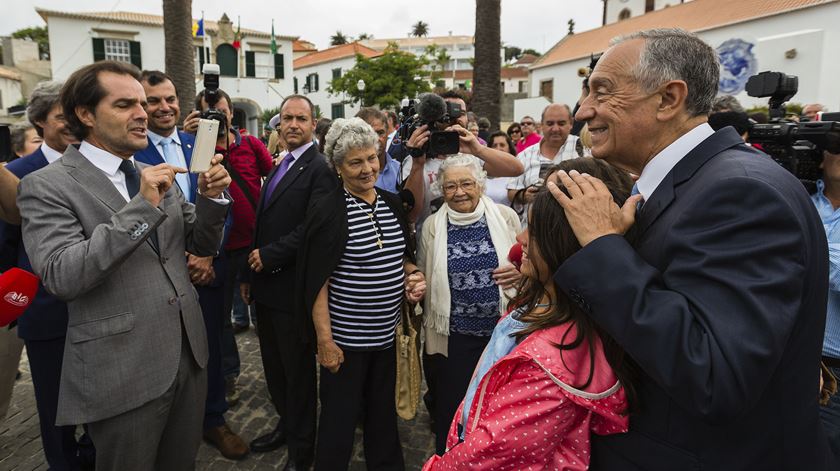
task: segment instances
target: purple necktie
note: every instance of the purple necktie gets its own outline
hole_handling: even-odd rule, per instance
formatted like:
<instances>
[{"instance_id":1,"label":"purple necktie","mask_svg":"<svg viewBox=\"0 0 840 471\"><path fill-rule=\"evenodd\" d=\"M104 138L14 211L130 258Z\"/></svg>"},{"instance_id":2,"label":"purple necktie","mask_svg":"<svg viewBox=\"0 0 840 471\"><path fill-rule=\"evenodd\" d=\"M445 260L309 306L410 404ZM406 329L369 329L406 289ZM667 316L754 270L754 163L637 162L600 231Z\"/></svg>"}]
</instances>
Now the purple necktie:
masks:
<instances>
[{"instance_id":1,"label":"purple necktie","mask_svg":"<svg viewBox=\"0 0 840 471\"><path fill-rule=\"evenodd\" d=\"M280 181L287 172L294 158L291 152L285 156L280 165L277 171L269 183L267 190L265 193L265 199L267 200L270 198Z\"/></svg>"}]
</instances>

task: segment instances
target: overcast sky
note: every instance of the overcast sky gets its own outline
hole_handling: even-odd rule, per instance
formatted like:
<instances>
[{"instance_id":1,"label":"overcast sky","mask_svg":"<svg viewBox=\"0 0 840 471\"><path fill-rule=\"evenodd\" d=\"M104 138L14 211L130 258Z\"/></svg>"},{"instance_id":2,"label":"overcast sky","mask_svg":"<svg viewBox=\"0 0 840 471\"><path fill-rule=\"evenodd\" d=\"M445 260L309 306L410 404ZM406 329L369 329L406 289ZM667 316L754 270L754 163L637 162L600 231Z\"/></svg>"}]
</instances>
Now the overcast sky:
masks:
<instances>
[{"instance_id":1,"label":"overcast sky","mask_svg":"<svg viewBox=\"0 0 840 471\"><path fill-rule=\"evenodd\" d=\"M450 31L455 35L474 35L475 0L324 0L292 2L288 0L242 0L235 2L216 0L193 0L193 18L199 18L203 9L207 20L217 20L226 12L235 25L239 14L242 27L270 32L273 17L277 35L299 36L314 43L319 49L329 46L329 38L337 29L350 36L367 33L377 38L405 37L413 24L420 20L429 24L430 36L448 35ZM543 53L566 34L568 19L574 18L577 32L601 26L603 0L502 0L502 40L505 44L534 49ZM43 21L35 11L35 7L64 11L126 11L162 14L162 0L86 0L82 2L70 2L66 0L2 0L6 7L0 18L0 35L7 35L20 28L45 25ZM243 8L239 11L232 4Z\"/></svg>"}]
</instances>

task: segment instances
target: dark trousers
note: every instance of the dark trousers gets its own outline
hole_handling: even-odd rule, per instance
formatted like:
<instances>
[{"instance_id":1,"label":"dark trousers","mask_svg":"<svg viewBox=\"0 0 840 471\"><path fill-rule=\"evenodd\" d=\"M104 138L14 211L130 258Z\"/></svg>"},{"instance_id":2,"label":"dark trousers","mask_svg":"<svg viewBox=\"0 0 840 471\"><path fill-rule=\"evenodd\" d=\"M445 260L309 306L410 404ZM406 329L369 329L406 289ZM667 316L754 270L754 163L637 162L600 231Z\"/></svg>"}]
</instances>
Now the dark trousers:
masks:
<instances>
[{"instance_id":1,"label":"dark trousers","mask_svg":"<svg viewBox=\"0 0 840 471\"><path fill-rule=\"evenodd\" d=\"M315 471L347 470L353 449L355 431L360 415L363 423L365 461L368 470L404 470L405 468L397 427L395 399L396 366L395 347L384 350L374 351L344 351L345 360L335 375L325 368L320 368L320 392L321 410L318 429L318 442Z\"/></svg>"},{"instance_id":2,"label":"dark trousers","mask_svg":"<svg viewBox=\"0 0 840 471\"><path fill-rule=\"evenodd\" d=\"M83 434L78 443L75 438L76 426L56 426L57 407L61 369L62 368L65 337L46 340L25 340L25 344L33 383L40 426L41 437L44 454L50 469L56 471L79 470L82 463L93 463L95 450L87 434Z\"/></svg>"},{"instance_id":3,"label":"dark trousers","mask_svg":"<svg viewBox=\"0 0 840 471\"><path fill-rule=\"evenodd\" d=\"M230 377L239 377L241 365L238 349L234 336L230 317L236 298L240 298L238 275L241 268L247 261L248 248L225 251L228 263L228 268L224 282L224 298L223 303L224 311L222 333L222 372L225 378Z\"/></svg>"},{"instance_id":4,"label":"dark trousers","mask_svg":"<svg viewBox=\"0 0 840 471\"><path fill-rule=\"evenodd\" d=\"M441 456L446 448L446 439L453 419L459 406L464 398L475 368L491 336L483 337L451 333L448 340L448 356L435 355L437 379L435 381L435 413L436 453Z\"/></svg>"},{"instance_id":5,"label":"dark trousers","mask_svg":"<svg viewBox=\"0 0 840 471\"><path fill-rule=\"evenodd\" d=\"M222 344L223 302L224 294L222 286L215 287L207 286L196 286L202 311L207 336L208 348L208 359L206 368L207 374L207 396L205 405L204 430L218 427L225 424L224 414L228 409L225 394L225 383L222 371Z\"/></svg>"},{"instance_id":6,"label":"dark trousers","mask_svg":"<svg viewBox=\"0 0 840 471\"><path fill-rule=\"evenodd\" d=\"M259 325L258 334L267 387L276 410L281 419L286 434L290 460L304 467L311 464L314 454L316 426L316 405L317 399L315 353L312 345L302 343L294 328L292 314L258 303L256 309Z\"/></svg>"}]
</instances>

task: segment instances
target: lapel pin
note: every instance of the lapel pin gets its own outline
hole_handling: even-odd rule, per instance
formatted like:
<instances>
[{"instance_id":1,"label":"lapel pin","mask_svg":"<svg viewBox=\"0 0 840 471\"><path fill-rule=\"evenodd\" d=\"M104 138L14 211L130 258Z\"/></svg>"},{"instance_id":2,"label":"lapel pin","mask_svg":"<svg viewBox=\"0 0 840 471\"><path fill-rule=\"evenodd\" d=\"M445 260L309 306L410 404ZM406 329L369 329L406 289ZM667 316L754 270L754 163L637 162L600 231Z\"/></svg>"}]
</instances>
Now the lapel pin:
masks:
<instances>
[{"instance_id":1,"label":"lapel pin","mask_svg":"<svg viewBox=\"0 0 840 471\"><path fill-rule=\"evenodd\" d=\"M192 145L191 144L187 144L187 148L192 148Z\"/></svg>"}]
</instances>

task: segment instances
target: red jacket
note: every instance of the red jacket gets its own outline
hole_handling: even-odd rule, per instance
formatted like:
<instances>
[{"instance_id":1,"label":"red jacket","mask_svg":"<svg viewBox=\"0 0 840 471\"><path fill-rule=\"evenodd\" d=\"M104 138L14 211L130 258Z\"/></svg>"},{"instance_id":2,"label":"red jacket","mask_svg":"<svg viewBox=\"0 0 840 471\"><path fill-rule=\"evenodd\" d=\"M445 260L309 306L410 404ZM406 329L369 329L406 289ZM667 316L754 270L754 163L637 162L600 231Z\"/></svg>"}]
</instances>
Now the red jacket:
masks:
<instances>
[{"instance_id":1,"label":"red jacket","mask_svg":"<svg viewBox=\"0 0 840 471\"><path fill-rule=\"evenodd\" d=\"M626 432L629 418L621 413L627 408L625 393L605 358L600 340L595 345L595 370L590 385L582 391L572 386L583 384L589 373L589 348L585 341L575 350L560 351L555 345L573 338L576 334L576 326L567 324L534 332L517 345L514 350L491 367L479 384L470 412L464 442L458 443L457 427L461 420L462 403L452 423L447 441L447 451L443 457L435 455L425 465L423 470L540 470L544 469L576 471L589 469L590 433L603 435Z\"/></svg>"}]
</instances>

